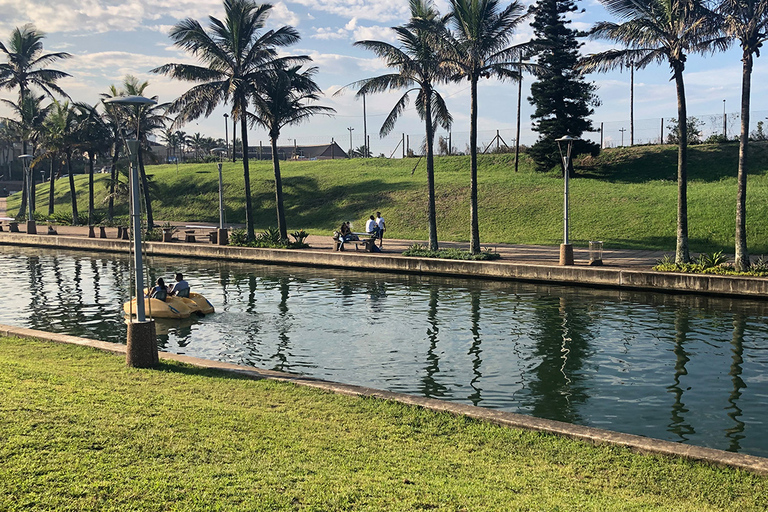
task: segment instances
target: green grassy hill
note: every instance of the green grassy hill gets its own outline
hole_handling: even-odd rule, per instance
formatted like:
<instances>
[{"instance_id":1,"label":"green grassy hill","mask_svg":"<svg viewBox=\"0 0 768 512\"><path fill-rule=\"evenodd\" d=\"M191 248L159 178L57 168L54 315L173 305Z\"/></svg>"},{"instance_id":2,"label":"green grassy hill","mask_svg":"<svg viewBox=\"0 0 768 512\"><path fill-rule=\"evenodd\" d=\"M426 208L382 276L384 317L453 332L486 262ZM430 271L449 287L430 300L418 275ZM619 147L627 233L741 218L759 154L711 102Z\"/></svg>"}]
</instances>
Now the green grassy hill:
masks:
<instances>
[{"instance_id":1,"label":"green grassy hill","mask_svg":"<svg viewBox=\"0 0 768 512\"><path fill-rule=\"evenodd\" d=\"M571 237L577 245L590 240L602 240L610 247L674 250L676 223L676 170L677 150L675 146L645 146L604 150L598 158L582 158L577 164L578 179L571 180ZM391 238L427 239L426 176L424 159L387 160L383 159L282 162L288 231L302 228L314 234L330 234L343 220L353 221L353 229L362 229L365 219L377 210L383 211ZM563 182L557 173L534 173L528 159L522 161L520 172L514 173L512 155L484 155L479 158L479 194L481 242L490 243L560 244L562 233ZM692 251L732 250L735 216L737 144L693 146L690 151L689 186L689 231ZM215 163L149 166L156 221L218 221L217 171ZM436 183L439 239L466 241L469 237L469 156L436 158ZM768 215L768 143L752 143L751 168L748 189L748 234L751 253L768 253L768 226L764 220ZM251 178L256 224L259 230L275 224L273 175L270 161L252 162ZM244 223L242 165L224 163L226 214L228 223ZM56 211L70 212L67 180L58 180ZM76 176L79 210L87 208L87 175ZM98 175L97 206L103 211L107 175ZM47 207L47 187L39 186L37 202L40 211ZM18 195L9 199L9 213L18 210ZM126 214L125 200L121 201L120 212Z\"/></svg>"}]
</instances>

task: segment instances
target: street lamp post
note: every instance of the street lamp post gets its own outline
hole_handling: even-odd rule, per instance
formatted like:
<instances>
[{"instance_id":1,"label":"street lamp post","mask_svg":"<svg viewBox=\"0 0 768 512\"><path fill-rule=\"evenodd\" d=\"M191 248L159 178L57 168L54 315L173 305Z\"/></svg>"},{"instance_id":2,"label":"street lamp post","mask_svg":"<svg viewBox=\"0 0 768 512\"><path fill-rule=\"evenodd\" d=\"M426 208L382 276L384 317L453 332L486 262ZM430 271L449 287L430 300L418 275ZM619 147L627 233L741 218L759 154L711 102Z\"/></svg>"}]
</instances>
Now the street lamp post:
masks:
<instances>
[{"instance_id":1,"label":"street lamp post","mask_svg":"<svg viewBox=\"0 0 768 512\"><path fill-rule=\"evenodd\" d=\"M210 153L219 155L219 162L217 163L218 171L218 177L219 181L218 185L219 193L219 218L220 216L219 227L217 230L217 245L228 245L228 233L224 226L224 210L223 187L222 169L224 154L227 154L227 148L213 148Z\"/></svg>"},{"instance_id":2,"label":"street lamp post","mask_svg":"<svg viewBox=\"0 0 768 512\"><path fill-rule=\"evenodd\" d=\"M107 103L135 107L137 115L136 139L126 141L131 161L130 183L131 203L131 214L133 239L136 309L136 321L131 317L127 323L128 327L126 354L126 362L128 366L139 367L152 367L157 365L159 361L158 356L154 320L146 320L145 313L143 271L141 240L141 233L138 166L138 155L140 140L140 129L139 112L142 106L157 104L155 100L139 96L120 96L103 100Z\"/></svg>"},{"instance_id":3,"label":"street lamp post","mask_svg":"<svg viewBox=\"0 0 768 512\"><path fill-rule=\"evenodd\" d=\"M351 159L352 155L353 146L352 137L352 132L354 129L353 127L349 127L346 129L348 129L350 136L350 147L349 156Z\"/></svg>"},{"instance_id":4,"label":"street lamp post","mask_svg":"<svg viewBox=\"0 0 768 512\"><path fill-rule=\"evenodd\" d=\"M227 122L229 115L230 114L224 113L223 116L225 120L225 150L227 154L227 158L228 156L228 126Z\"/></svg>"},{"instance_id":5,"label":"street lamp post","mask_svg":"<svg viewBox=\"0 0 768 512\"><path fill-rule=\"evenodd\" d=\"M569 240L569 172L573 143L580 138L567 135L556 140L563 164L564 172L564 242L560 247L560 256L559 265L574 265L573 247ZM565 153L563 153L563 147L565 144Z\"/></svg>"},{"instance_id":6,"label":"street lamp post","mask_svg":"<svg viewBox=\"0 0 768 512\"><path fill-rule=\"evenodd\" d=\"M33 155L26 154L18 156L22 162L25 178L26 176L26 190L28 211L27 215L26 230L27 234L37 234L33 213L34 213L32 197L33 189L31 184L32 182L32 175L30 163L33 158Z\"/></svg>"}]
</instances>

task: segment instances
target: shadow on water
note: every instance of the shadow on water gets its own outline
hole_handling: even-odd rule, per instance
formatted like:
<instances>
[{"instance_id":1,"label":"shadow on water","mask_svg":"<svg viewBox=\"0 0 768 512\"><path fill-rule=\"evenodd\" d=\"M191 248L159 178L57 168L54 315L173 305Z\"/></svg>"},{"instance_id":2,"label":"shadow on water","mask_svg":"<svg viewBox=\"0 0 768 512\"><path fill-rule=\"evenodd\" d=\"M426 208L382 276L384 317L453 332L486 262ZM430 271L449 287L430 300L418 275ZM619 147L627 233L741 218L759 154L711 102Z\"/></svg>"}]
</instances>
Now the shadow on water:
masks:
<instances>
[{"instance_id":1,"label":"shadow on water","mask_svg":"<svg viewBox=\"0 0 768 512\"><path fill-rule=\"evenodd\" d=\"M214 303L217 312L202 319L157 320L158 345L162 350L408 393L531 414L538 417L589 425L767 456L768 440L759 432L768 420L768 322L768 302L610 290L593 290L510 282L496 282L187 260L151 258L146 263L151 276L168 276L179 270ZM0 284L9 296L0 315L0 323L125 343L125 325L121 306L131 295L130 265L126 256L91 256L75 253L0 247Z\"/></svg>"}]
</instances>

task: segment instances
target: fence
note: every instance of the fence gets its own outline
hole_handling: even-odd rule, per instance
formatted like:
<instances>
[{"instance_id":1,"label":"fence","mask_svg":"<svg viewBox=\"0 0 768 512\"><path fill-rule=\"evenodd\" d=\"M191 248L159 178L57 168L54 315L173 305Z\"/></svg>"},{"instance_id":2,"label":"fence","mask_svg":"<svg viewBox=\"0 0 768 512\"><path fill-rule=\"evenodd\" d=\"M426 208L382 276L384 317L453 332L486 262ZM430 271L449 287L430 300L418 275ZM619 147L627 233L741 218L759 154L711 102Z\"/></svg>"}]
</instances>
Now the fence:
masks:
<instances>
[{"instance_id":1,"label":"fence","mask_svg":"<svg viewBox=\"0 0 768 512\"><path fill-rule=\"evenodd\" d=\"M671 130L671 126L677 122L677 114L672 111L668 117L636 119L631 124L629 119L618 121L602 122L594 122L595 132L583 134L583 138L599 143L605 148L634 145L667 143ZM370 155L391 158L401 158L409 154L420 155L424 153L425 138L423 133L394 133L381 139L374 132L368 135ZM724 134L728 140L735 140L740 134L740 113L735 113L695 114L689 116L689 125L692 117L698 132L698 141L703 142L713 135L720 136ZM364 136L354 131L350 137L350 133L340 133L329 136L293 136L286 132L285 139L300 145L324 144L333 140L346 151L360 149L364 144ZM435 154L447 154L450 142L450 154L467 154L469 150L469 132L437 130L435 137ZM477 147L480 152L489 151L506 147L514 149L516 129L511 128L495 130L479 130ZM534 144L538 137L538 133L533 131L529 120L524 120L521 127L521 144L528 146ZM759 121L765 122L768 117L768 111L751 111L750 124L751 134L755 132ZM768 133L768 125L764 130Z\"/></svg>"}]
</instances>

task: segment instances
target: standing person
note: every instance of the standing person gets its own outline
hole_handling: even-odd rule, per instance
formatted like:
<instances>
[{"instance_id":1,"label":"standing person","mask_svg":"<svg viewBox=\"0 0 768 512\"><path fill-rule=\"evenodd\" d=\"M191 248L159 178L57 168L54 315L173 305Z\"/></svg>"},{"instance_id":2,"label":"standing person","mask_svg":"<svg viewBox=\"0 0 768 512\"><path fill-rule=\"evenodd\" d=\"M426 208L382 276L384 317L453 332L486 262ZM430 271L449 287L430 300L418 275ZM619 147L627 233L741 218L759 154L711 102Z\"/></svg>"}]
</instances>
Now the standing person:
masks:
<instances>
[{"instance_id":1,"label":"standing person","mask_svg":"<svg viewBox=\"0 0 768 512\"><path fill-rule=\"evenodd\" d=\"M175 273L175 283L169 286L168 291L169 294L175 296L189 298L190 288L189 283L183 279L182 273Z\"/></svg>"},{"instance_id":2,"label":"standing person","mask_svg":"<svg viewBox=\"0 0 768 512\"><path fill-rule=\"evenodd\" d=\"M377 212L375 220L378 228L378 237L380 242L379 247L381 248L383 244L383 235L386 229L384 220L381 215L381 212Z\"/></svg>"}]
</instances>

